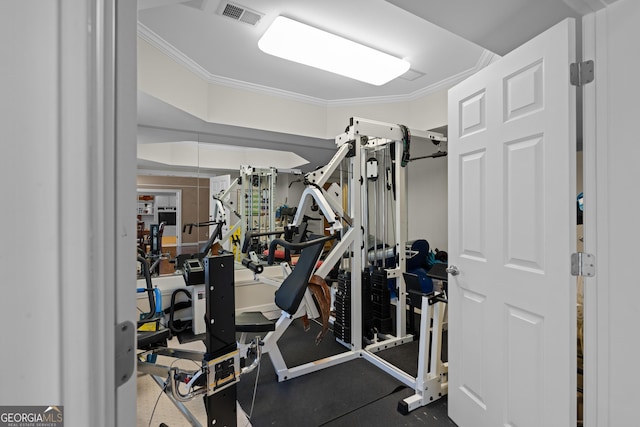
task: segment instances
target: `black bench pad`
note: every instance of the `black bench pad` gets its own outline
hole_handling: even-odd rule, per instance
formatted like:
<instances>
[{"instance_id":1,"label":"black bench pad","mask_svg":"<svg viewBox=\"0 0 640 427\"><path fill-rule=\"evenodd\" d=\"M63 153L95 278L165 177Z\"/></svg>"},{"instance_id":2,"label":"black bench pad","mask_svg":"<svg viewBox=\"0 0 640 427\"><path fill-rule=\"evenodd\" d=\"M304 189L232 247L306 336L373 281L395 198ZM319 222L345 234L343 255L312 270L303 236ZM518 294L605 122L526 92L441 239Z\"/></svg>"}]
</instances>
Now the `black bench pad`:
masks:
<instances>
[{"instance_id":1,"label":"black bench pad","mask_svg":"<svg viewBox=\"0 0 640 427\"><path fill-rule=\"evenodd\" d=\"M267 318L260 312L244 312L236 316L235 320L237 332L267 332L275 330L275 323Z\"/></svg>"}]
</instances>

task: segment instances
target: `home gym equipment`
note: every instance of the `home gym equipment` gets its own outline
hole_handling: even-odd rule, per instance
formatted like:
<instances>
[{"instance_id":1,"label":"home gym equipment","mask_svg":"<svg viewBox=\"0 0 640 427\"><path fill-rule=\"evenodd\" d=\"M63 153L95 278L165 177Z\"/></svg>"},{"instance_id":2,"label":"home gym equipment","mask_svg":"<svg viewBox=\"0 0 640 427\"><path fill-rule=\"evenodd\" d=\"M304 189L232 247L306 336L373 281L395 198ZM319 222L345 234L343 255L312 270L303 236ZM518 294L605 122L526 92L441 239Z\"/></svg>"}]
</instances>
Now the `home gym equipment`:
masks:
<instances>
[{"instance_id":1,"label":"home gym equipment","mask_svg":"<svg viewBox=\"0 0 640 427\"><path fill-rule=\"evenodd\" d=\"M236 260L240 262L244 254L250 251L260 254L268 248L269 243L276 235L270 233L276 231L276 219L281 212L281 208L275 209L276 184L278 172L296 175L303 174L299 169L288 169L279 171L273 167L259 167L248 165L241 165L239 171L239 177L233 180L227 189L213 196L216 206L215 213L226 209L239 219L234 223L228 223L229 227L219 240L224 246L227 241L231 241L233 245L233 251L236 255ZM237 204L233 201L232 193L237 193ZM233 215L226 214L228 220ZM236 238L238 229L241 234ZM244 245L250 244L249 249ZM251 239L246 238L251 234ZM240 250L241 246L246 250Z\"/></svg>"},{"instance_id":2,"label":"home gym equipment","mask_svg":"<svg viewBox=\"0 0 640 427\"><path fill-rule=\"evenodd\" d=\"M403 273L410 299L418 297L421 303L420 329L421 333L418 360L418 372L416 377L415 394L398 402L398 411L405 415L418 408L434 401L447 394L448 390L448 366L442 356L444 324L446 317L446 285L448 278L445 268L445 264L435 264L428 273L429 277L443 282L443 289L439 291L433 291L425 293L417 275L410 273ZM413 316L413 302L411 312Z\"/></svg>"},{"instance_id":3,"label":"home gym equipment","mask_svg":"<svg viewBox=\"0 0 640 427\"><path fill-rule=\"evenodd\" d=\"M244 332L254 332L256 328L272 325L274 330L268 333L261 342L262 346L262 353L269 354L272 363L280 382L289 379L292 371L287 366L278 345L278 341L292 322L296 319L306 314L313 319L322 315L317 312L316 306L309 291L308 286L314 277L314 272L322 254L325 243L336 239L336 235L318 237L312 236L309 240L299 243L294 243L281 239L275 239L270 243L268 263L273 264L276 246L282 246L290 250L301 251L295 267L292 270L288 263L284 262L281 265L285 273L285 278L282 282L271 283L279 287L275 293L275 303L283 311L275 324L264 316L261 312L244 312L237 315L236 320L237 330ZM243 333L239 341L241 354L245 354L248 344L246 340L247 334ZM327 324L316 338L316 342L322 339L328 328L328 312L326 318ZM264 276L256 279L270 283ZM316 275L321 281L322 276Z\"/></svg>"},{"instance_id":4,"label":"home gym equipment","mask_svg":"<svg viewBox=\"0 0 640 427\"><path fill-rule=\"evenodd\" d=\"M153 287L150 269L147 259L139 255L137 260L141 267L142 274L145 279L146 288L137 288L138 293L147 293L149 308L147 313L142 315L141 319L137 323L138 330L137 339L139 349L149 349L158 346L166 346L167 341L171 335L169 330L161 327L161 322L164 318L162 311L161 295L157 288ZM149 325L154 325L151 327L146 327Z\"/></svg>"},{"instance_id":5,"label":"home gym equipment","mask_svg":"<svg viewBox=\"0 0 640 427\"><path fill-rule=\"evenodd\" d=\"M283 311L275 324L259 312L238 314L235 319L237 330L243 332L237 348L238 357L251 354L252 350L269 354L279 381L284 381L355 359L366 360L414 390L415 394L399 404L399 411L406 413L447 394L447 363L442 361L442 334L446 320L446 290L421 295L421 331L419 341L418 375L413 377L375 354L379 351L414 341L414 336L407 332L407 299L409 295L405 281L407 260L421 251L408 243L407 234L406 168L410 163L410 146L423 140L446 139L438 134L410 130L404 126L356 118L352 118L346 131L336 137L337 153L327 165L305 175L305 187L294 218L287 228L294 229L302 224L305 210L315 204L325 220L325 236L310 236L306 242L294 243L281 239L273 239L269 246L269 260L273 259L276 245L301 252L294 269L286 261L281 264L285 278L281 283L255 272L257 281L278 286L274 302ZM345 347L344 352L295 367L287 366L278 345L278 341L293 320L306 314L311 318L321 317L308 285L312 278L326 278L337 264L340 269L338 292L344 294L340 301L336 295L334 330L335 339ZM231 352L217 358L225 386L237 380L236 356L228 356ZM198 388L196 374L177 375L193 389L175 394L179 397L209 393ZM247 333L268 331L260 341L246 342ZM218 404L232 412L230 398ZM327 241L335 241L323 258L323 251Z\"/></svg>"},{"instance_id":6,"label":"home gym equipment","mask_svg":"<svg viewBox=\"0 0 640 427\"><path fill-rule=\"evenodd\" d=\"M148 342L138 355L138 372L150 375L193 427L201 425L183 403L203 396L207 415L207 425L237 426L236 386L241 374L253 369L259 363L260 349L259 337L249 346L257 356L253 364L245 368L241 367L240 354L236 342L234 273L234 262L232 254L204 257L203 264L205 273L206 307L205 322L207 326L205 342L206 349L204 353L200 352L167 348L165 342L155 346ZM154 362L159 355L173 359L188 359L200 364L200 368L190 370L159 364ZM264 333L274 329L272 321L264 324L252 325L251 332Z\"/></svg>"},{"instance_id":7,"label":"home gym equipment","mask_svg":"<svg viewBox=\"0 0 640 427\"><path fill-rule=\"evenodd\" d=\"M165 311L168 315L168 326L172 333L178 336L181 341L193 338L202 335L206 332L206 326L204 322L205 304L204 296L205 270L203 260L210 254L216 255L220 253L219 244L222 228L225 223L225 217L220 217L215 220L201 223L185 224L182 232L190 232L195 227L213 227L209 240L200 248L198 253L177 255L174 268L182 273L186 288L178 288L172 293L170 306ZM176 319L176 312L191 308L188 320ZM186 299L176 302L180 294L186 295Z\"/></svg>"},{"instance_id":8,"label":"home gym equipment","mask_svg":"<svg viewBox=\"0 0 640 427\"><path fill-rule=\"evenodd\" d=\"M442 292L425 294L422 298L421 334L419 343L421 368L417 377L413 377L379 357L376 352L413 341L414 337L406 331L406 301L408 296L404 275L408 259L421 251L407 246L406 166L410 163L410 144L425 140L437 146L434 141L444 142L447 138L435 133L410 130L404 126L356 118L352 118L345 132L336 137L337 152L327 165L305 175L305 188L290 228L299 226L307 209L315 204L325 220L327 234L338 239L319 265L312 263L309 271L285 278L287 288L293 287L300 293L287 304L276 296L276 303L283 310L274 331L265 337L263 351L270 354L279 381L283 381L357 358L363 358L413 389L419 397L409 401L403 410L409 411L447 394L447 363L443 362L424 369L430 356L433 365L441 358L441 334L444 326L446 293ZM278 349L277 341L292 320L315 308L314 301L305 299L307 282L311 276L326 277L336 264L341 265L335 304L334 333L336 340L348 348L345 352L296 367L287 367ZM255 279L270 284L270 279L259 276ZM343 187L348 192L343 204ZM393 292L395 304L390 304ZM301 258L307 253L304 249Z\"/></svg>"},{"instance_id":9,"label":"home gym equipment","mask_svg":"<svg viewBox=\"0 0 640 427\"><path fill-rule=\"evenodd\" d=\"M142 238L142 240L138 247L137 251L139 255L149 260L151 264L149 268L152 276L156 276L160 274L159 268L161 261L170 259L170 253L163 253L162 246L162 239L165 226L165 222L161 222L158 224L150 224L148 236ZM147 247L150 249L147 251Z\"/></svg>"}]
</instances>

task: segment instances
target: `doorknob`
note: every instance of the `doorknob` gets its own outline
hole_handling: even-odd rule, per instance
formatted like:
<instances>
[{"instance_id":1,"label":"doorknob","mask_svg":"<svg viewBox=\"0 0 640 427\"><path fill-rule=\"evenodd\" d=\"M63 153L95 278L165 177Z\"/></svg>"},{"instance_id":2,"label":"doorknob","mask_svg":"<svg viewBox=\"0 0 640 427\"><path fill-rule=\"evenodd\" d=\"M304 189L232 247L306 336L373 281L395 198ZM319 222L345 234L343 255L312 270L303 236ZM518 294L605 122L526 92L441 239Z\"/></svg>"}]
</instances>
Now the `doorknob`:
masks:
<instances>
[{"instance_id":1,"label":"doorknob","mask_svg":"<svg viewBox=\"0 0 640 427\"><path fill-rule=\"evenodd\" d=\"M446 270L447 273L453 275L451 276L455 276L459 274L459 271L456 265L451 265L447 267Z\"/></svg>"}]
</instances>

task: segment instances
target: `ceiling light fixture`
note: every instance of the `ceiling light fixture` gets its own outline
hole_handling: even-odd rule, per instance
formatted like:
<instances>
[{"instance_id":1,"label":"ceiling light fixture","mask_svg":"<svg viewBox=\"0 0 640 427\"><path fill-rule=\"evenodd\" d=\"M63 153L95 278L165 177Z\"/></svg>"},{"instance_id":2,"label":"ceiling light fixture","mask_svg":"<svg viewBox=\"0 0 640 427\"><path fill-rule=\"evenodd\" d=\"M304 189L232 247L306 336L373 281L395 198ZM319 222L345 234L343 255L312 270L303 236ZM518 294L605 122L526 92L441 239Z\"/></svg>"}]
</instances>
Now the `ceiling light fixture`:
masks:
<instances>
[{"instance_id":1,"label":"ceiling light fixture","mask_svg":"<svg viewBox=\"0 0 640 427\"><path fill-rule=\"evenodd\" d=\"M378 86L382 85L398 77L410 69L409 62L330 33L279 15L273 22L258 42L258 46L264 52L285 59L328 71Z\"/></svg>"}]
</instances>

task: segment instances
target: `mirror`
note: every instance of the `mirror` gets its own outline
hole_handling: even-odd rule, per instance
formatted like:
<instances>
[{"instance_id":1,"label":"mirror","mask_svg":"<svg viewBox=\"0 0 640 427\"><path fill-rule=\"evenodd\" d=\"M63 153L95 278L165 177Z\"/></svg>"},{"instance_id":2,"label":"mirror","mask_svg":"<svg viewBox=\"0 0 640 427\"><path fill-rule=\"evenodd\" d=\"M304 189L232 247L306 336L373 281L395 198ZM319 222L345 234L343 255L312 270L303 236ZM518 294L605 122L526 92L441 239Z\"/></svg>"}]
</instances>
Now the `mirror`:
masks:
<instances>
[{"instance_id":1,"label":"mirror","mask_svg":"<svg viewBox=\"0 0 640 427\"><path fill-rule=\"evenodd\" d=\"M137 206L138 232L138 248L150 256L152 265L157 262L152 272L161 275L176 273L174 264L170 262L180 253L195 253L208 238L208 227L185 227L185 225L206 222L209 217L209 180L207 176L203 177L200 172L197 135L193 140L179 143L164 153L170 161L151 157L148 144L160 144L161 142L138 143Z\"/></svg>"},{"instance_id":2,"label":"mirror","mask_svg":"<svg viewBox=\"0 0 640 427\"><path fill-rule=\"evenodd\" d=\"M325 164L333 155L335 150L333 140L305 140L305 145L289 144L300 139L285 135L227 126L186 122L178 125L195 131L182 131L167 128L172 122L163 115L159 104L153 111L157 113L150 117L142 118L138 127L138 212L140 224L139 248L150 251L153 240L151 225L165 222L160 241L162 259L155 274L175 274L176 268L169 260L180 254L197 253L207 242L214 227L183 227L189 224L199 224L210 221L214 204L211 196L227 186L240 176L240 165L249 165L260 169L272 167L278 168L273 205L274 211L285 205L290 207L297 206L303 187L300 176L289 173L299 167L312 168L306 158L311 158L320 164ZM228 194L234 210L227 212L228 228L237 223L239 218L231 212L240 210L241 191L237 189ZM286 149L291 147L301 150L299 154ZM227 243L222 246L229 251L234 246ZM181 118L181 113L171 110L173 115ZM252 221L259 224L254 226L262 230L261 221ZM144 102L149 102L148 97L141 97ZM276 227L282 227L281 222L276 221Z\"/></svg>"}]
</instances>

